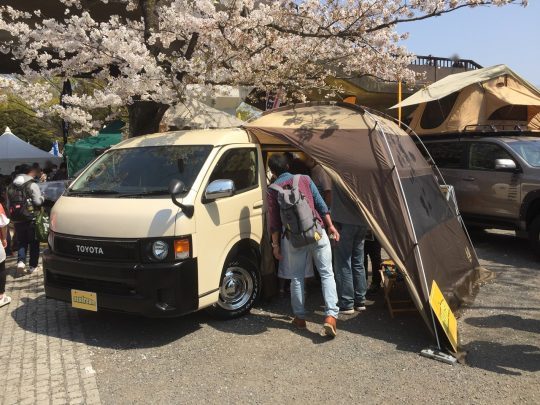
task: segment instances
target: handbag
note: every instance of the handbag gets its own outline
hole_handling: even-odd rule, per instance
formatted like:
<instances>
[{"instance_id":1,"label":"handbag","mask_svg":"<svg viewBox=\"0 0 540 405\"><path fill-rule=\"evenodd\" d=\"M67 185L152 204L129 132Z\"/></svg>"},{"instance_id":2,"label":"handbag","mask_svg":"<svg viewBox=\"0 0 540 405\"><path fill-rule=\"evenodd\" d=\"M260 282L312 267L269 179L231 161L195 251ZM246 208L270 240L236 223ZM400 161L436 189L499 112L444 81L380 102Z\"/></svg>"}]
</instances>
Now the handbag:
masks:
<instances>
[{"instance_id":1,"label":"handbag","mask_svg":"<svg viewBox=\"0 0 540 405\"><path fill-rule=\"evenodd\" d=\"M48 238L49 229L50 221L49 217L43 208L41 208L36 217L35 225L36 235L36 239L40 242L47 242Z\"/></svg>"}]
</instances>

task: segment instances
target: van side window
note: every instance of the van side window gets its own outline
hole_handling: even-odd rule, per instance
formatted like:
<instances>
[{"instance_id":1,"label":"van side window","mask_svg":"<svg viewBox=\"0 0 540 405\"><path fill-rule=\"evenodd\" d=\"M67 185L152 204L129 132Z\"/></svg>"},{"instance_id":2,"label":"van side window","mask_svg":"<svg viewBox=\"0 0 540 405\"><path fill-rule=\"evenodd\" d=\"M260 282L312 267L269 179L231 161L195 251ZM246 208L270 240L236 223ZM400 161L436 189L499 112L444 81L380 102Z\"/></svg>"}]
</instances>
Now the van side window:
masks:
<instances>
[{"instance_id":1,"label":"van side window","mask_svg":"<svg viewBox=\"0 0 540 405\"><path fill-rule=\"evenodd\" d=\"M495 159L509 159L514 160L511 155L500 146L492 143L479 143L472 143L470 148L469 157L469 168L473 170L495 170Z\"/></svg>"},{"instance_id":2,"label":"van side window","mask_svg":"<svg viewBox=\"0 0 540 405\"><path fill-rule=\"evenodd\" d=\"M256 149L246 148L236 148L228 151L221 157L210 178L210 182L220 179L233 180L237 194L257 186L258 184L257 157Z\"/></svg>"},{"instance_id":3,"label":"van side window","mask_svg":"<svg viewBox=\"0 0 540 405\"><path fill-rule=\"evenodd\" d=\"M433 159L436 165L441 168L465 168L465 151L466 147L465 143L459 142L436 142L425 144Z\"/></svg>"}]
</instances>

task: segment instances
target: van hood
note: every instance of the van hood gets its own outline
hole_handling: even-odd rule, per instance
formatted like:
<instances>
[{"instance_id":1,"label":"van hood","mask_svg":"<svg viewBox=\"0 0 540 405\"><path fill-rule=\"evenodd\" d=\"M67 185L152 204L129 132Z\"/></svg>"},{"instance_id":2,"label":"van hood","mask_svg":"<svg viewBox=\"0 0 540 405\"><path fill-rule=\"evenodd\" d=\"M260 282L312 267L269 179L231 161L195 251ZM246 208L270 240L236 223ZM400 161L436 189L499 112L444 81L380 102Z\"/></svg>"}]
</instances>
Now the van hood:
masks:
<instances>
[{"instance_id":1,"label":"van hood","mask_svg":"<svg viewBox=\"0 0 540 405\"><path fill-rule=\"evenodd\" d=\"M95 198L62 196L55 205L51 214L51 230L60 234L98 238L120 238L131 239L153 237L163 237L179 235L188 235L195 232L195 220L186 217L168 198L148 198L144 199L114 198Z\"/></svg>"}]
</instances>

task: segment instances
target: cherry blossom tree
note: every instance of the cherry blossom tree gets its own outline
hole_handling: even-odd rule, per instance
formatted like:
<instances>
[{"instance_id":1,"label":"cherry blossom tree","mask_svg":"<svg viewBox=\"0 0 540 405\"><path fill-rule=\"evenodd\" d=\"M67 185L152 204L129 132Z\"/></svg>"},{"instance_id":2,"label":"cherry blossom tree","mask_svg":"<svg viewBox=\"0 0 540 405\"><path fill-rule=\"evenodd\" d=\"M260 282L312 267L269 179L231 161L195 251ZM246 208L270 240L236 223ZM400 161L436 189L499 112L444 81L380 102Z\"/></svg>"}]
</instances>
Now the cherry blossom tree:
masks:
<instances>
[{"instance_id":1,"label":"cherry blossom tree","mask_svg":"<svg viewBox=\"0 0 540 405\"><path fill-rule=\"evenodd\" d=\"M527 5L525 0L271 0L47 0L48 6L28 8L14 0L0 7L0 29L8 32L11 36L0 44L0 50L19 63L19 73L0 80L0 88L15 92L41 114L55 114L85 130L97 125L93 112L107 110L112 116L128 106L131 136L157 131L159 123L168 107L190 98L219 93L227 86L247 85L301 99L308 90L327 88L326 77L347 74L371 74L384 79L414 81L414 73L407 68L413 56L401 45L406 36L397 33L395 25L439 16L466 7L514 4ZM63 97L63 106L51 102L58 94L58 89L51 85L53 78L75 78L91 80L95 85L92 90ZM114 12L107 13L107 7L114 7Z\"/></svg>"}]
</instances>

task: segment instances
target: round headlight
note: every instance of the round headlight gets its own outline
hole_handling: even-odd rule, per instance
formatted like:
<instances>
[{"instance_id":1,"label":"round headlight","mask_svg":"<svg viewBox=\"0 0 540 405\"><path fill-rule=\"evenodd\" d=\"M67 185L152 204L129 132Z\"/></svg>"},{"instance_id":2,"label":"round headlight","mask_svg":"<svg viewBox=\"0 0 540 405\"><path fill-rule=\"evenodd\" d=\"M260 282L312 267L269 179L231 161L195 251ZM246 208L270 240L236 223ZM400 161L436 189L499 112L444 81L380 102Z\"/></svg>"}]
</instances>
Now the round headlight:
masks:
<instances>
[{"instance_id":1,"label":"round headlight","mask_svg":"<svg viewBox=\"0 0 540 405\"><path fill-rule=\"evenodd\" d=\"M155 259L159 260L163 260L167 258L169 249L169 247L167 243L163 241L155 241L152 245L152 253Z\"/></svg>"}]
</instances>

